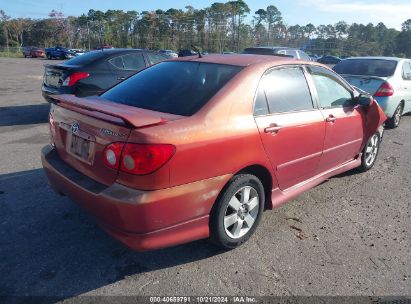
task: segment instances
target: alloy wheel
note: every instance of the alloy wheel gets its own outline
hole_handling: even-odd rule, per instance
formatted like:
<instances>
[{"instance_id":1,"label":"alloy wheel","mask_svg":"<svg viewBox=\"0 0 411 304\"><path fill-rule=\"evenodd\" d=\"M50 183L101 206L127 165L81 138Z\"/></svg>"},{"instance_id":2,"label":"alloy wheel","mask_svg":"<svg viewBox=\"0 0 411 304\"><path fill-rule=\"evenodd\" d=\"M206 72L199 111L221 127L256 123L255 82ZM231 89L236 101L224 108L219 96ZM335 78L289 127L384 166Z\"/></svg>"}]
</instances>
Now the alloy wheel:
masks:
<instances>
[{"instance_id":1,"label":"alloy wheel","mask_svg":"<svg viewBox=\"0 0 411 304\"><path fill-rule=\"evenodd\" d=\"M238 190L232 197L229 202L224 215L224 226L226 234L231 238L238 239L247 234L254 224L256 220L259 213L259 206L260 202L257 190L250 186L245 186Z\"/></svg>"},{"instance_id":2,"label":"alloy wheel","mask_svg":"<svg viewBox=\"0 0 411 304\"><path fill-rule=\"evenodd\" d=\"M377 156L379 147L379 136L376 134L374 134L368 142L366 147L365 150L365 163L367 166L371 166L375 160Z\"/></svg>"},{"instance_id":3,"label":"alloy wheel","mask_svg":"<svg viewBox=\"0 0 411 304\"><path fill-rule=\"evenodd\" d=\"M402 105L400 104L397 108L394 114L394 123L396 126L399 125L401 119Z\"/></svg>"}]
</instances>

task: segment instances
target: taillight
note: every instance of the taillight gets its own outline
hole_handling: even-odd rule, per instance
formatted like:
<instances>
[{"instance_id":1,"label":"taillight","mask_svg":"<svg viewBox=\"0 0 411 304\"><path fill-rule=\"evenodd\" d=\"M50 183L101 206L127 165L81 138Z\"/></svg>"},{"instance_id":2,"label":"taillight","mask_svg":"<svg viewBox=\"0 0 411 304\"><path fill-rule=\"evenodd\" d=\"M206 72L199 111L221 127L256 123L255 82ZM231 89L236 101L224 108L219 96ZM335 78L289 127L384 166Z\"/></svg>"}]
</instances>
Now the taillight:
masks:
<instances>
[{"instance_id":1,"label":"taillight","mask_svg":"<svg viewBox=\"0 0 411 304\"><path fill-rule=\"evenodd\" d=\"M107 167L114 169L119 169L124 172L136 175L143 175L151 173L157 170L165 164L175 153L175 148L173 145L165 144L144 144L126 143L116 142L118 143L113 143L107 146L104 151L104 162Z\"/></svg>"},{"instance_id":2,"label":"taillight","mask_svg":"<svg viewBox=\"0 0 411 304\"><path fill-rule=\"evenodd\" d=\"M142 175L151 173L155 171L161 167L172 157L175 152L175 148L173 145L165 144L139 144L127 143L124 149L121 163L120 167L121 171L129 173L138 175Z\"/></svg>"},{"instance_id":3,"label":"taillight","mask_svg":"<svg viewBox=\"0 0 411 304\"><path fill-rule=\"evenodd\" d=\"M118 143L113 143L107 146L105 149L103 154L104 154L103 158L104 164L110 168L118 170L119 166L122 152L124 145L124 143L122 143L116 142Z\"/></svg>"},{"instance_id":4,"label":"taillight","mask_svg":"<svg viewBox=\"0 0 411 304\"><path fill-rule=\"evenodd\" d=\"M90 74L85 72L75 72L71 74L70 74L64 81L62 85L65 86L72 86L78 82L80 80L86 78L90 76Z\"/></svg>"},{"instance_id":5,"label":"taillight","mask_svg":"<svg viewBox=\"0 0 411 304\"><path fill-rule=\"evenodd\" d=\"M391 84L387 82L383 82L382 84L374 95L376 97L385 97L392 96L394 93L394 89L391 85Z\"/></svg>"}]
</instances>

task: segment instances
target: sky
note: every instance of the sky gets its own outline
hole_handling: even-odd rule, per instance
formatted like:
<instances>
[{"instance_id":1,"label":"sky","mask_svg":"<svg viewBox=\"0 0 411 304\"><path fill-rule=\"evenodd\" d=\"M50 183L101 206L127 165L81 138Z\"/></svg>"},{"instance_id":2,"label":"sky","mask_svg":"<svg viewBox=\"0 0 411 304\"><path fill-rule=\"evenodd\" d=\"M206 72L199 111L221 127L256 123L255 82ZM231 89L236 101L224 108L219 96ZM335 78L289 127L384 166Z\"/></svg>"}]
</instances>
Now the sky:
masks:
<instances>
[{"instance_id":1,"label":"sky","mask_svg":"<svg viewBox=\"0 0 411 304\"><path fill-rule=\"evenodd\" d=\"M315 25L326 24L334 24L341 20L351 23L355 22L366 24L371 22L376 25L380 22L384 22L386 26L401 29L401 23L411 18L411 0L405 0L323 0L253 0L245 0L251 10L251 15L260 8L265 8L269 5L275 5L282 13L285 23L289 25L299 24L304 25L310 23ZM199 9L209 6L215 2L227 2L223 0L147 0L143 1L139 0L61 0L0 0L0 9L4 10L10 17L45 18L52 9L62 11L65 16L78 16L92 9L105 11L109 9L135 10L139 12L160 9L165 10L172 7L184 9L187 4Z\"/></svg>"}]
</instances>

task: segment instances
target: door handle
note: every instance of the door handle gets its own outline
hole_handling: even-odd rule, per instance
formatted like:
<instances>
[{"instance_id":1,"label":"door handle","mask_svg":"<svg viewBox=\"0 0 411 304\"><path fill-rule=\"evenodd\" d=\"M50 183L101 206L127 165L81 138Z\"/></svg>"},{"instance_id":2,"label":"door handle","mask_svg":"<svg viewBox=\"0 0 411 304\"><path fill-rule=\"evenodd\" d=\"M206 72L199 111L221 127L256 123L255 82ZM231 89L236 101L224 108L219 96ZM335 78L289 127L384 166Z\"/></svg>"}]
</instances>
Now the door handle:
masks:
<instances>
[{"instance_id":1,"label":"door handle","mask_svg":"<svg viewBox=\"0 0 411 304\"><path fill-rule=\"evenodd\" d=\"M121 80L121 81L126 79L126 77L125 76L121 76L117 78L117 80Z\"/></svg>"},{"instance_id":2,"label":"door handle","mask_svg":"<svg viewBox=\"0 0 411 304\"><path fill-rule=\"evenodd\" d=\"M277 133L284 127L279 126L275 124L274 124L270 125L271 126L265 128L264 131L266 133Z\"/></svg>"},{"instance_id":3,"label":"door handle","mask_svg":"<svg viewBox=\"0 0 411 304\"><path fill-rule=\"evenodd\" d=\"M338 119L332 115L329 115L326 119L327 122L332 122L332 123L336 121Z\"/></svg>"}]
</instances>

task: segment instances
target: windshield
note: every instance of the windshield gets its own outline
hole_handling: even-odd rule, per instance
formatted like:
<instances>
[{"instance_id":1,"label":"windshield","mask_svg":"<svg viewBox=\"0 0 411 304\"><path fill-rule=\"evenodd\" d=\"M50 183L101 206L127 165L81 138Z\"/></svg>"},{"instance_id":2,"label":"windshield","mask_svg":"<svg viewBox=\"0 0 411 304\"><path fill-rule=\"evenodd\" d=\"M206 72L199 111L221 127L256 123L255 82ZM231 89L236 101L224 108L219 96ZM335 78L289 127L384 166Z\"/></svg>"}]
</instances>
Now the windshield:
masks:
<instances>
[{"instance_id":1,"label":"windshield","mask_svg":"<svg viewBox=\"0 0 411 304\"><path fill-rule=\"evenodd\" d=\"M162 62L138 73L101 95L105 99L115 102L150 110L179 115L188 116L193 115L203 106L231 79L242 69L242 67L209 63L191 62Z\"/></svg>"},{"instance_id":2,"label":"windshield","mask_svg":"<svg viewBox=\"0 0 411 304\"><path fill-rule=\"evenodd\" d=\"M394 73L397 65L397 61L392 60L376 59L347 59L338 63L333 69L336 72L340 74L351 75L371 76L384 77L392 76Z\"/></svg>"}]
</instances>

